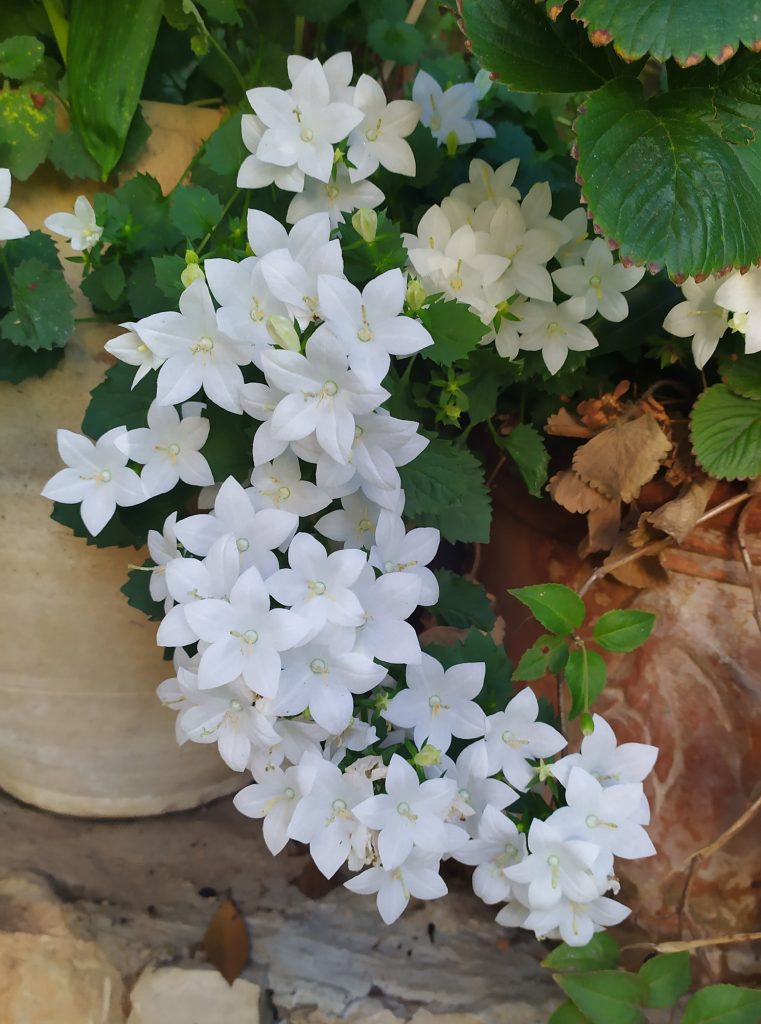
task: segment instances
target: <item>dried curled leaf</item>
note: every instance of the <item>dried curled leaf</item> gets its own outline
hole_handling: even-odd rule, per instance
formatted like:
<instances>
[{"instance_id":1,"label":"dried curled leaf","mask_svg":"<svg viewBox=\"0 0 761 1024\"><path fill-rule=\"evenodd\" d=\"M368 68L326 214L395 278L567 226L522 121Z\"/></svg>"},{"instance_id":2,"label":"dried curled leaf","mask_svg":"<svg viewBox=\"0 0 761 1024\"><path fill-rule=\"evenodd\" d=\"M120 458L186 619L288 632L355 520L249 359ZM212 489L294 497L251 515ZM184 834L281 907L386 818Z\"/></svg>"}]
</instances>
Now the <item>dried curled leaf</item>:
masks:
<instances>
[{"instance_id":1,"label":"dried curled leaf","mask_svg":"<svg viewBox=\"0 0 761 1024\"><path fill-rule=\"evenodd\" d=\"M578 414L582 422L594 433L604 429L621 416L624 411L624 405L620 400L630 387L630 382L622 379L612 392L604 394L598 398L582 401L577 407Z\"/></svg>"},{"instance_id":2,"label":"dried curled leaf","mask_svg":"<svg viewBox=\"0 0 761 1024\"><path fill-rule=\"evenodd\" d=\"M610 575L626 585L639 589L647 589L658 586L668 582L668 576L660 561L660 549L649 554L640 556L613 568L609 568L628 556L637 554L625 534L620 534L610 553L602 564L602 568L608 568ZM662 544L665 548L669 541L665 539Z\"/></svg>"},{"instance_id":3,"label":"dried curled leaf","mask_svg":"<svg viewBox=\"0 0 761 1024\"><path fill-rule=\"evenodd\" d=\"M616 422L576 450L573 460L573 468L582 479L608 498L631 502L638 496L642 487L655 476L662 462L671 450L672 443L649 412L636 419Z\"/></svg>"},{"instance_id":4,"label":"dried curled leaf","mask_svg":"<svg viewBox=\"0 0 761 1024\"><path fill-rule=\"evenodd\" d=\"M228 898L221 905L211 921L203 938L202 947L210 963L214 966L231 986L241 974L249 957L249 936L245 921L233 901Z\"/></svg>"},{"instance_id":5,"label":"dried curled leaf","mask_svg":"<svg viewBox=\"0 0 761 1024\"><path fill-rule=\"evenodd\" d=\"M601 507L590 511L587 517L588 531L588 536L579 546L579 555L584 558L593 553L601 551L609 551L615 544L619 534L621 522L621 504L617 501L608 501Z\"/></svg>"},{"instance_id":6,"label":"dried curled leaf","mask_svg":"<svg viewBox=\"0 0 761 1024\"><path fill-rule=\"evenodd\" d=\"M551 435L567 437L590 438L593 432L569 412L565 408L561 408L559 412L550 416L544 428L546 433Z\"/></svg>"},{"instance_id":7,"label":"dried curled leaf","mask_svg":"<svg viewBox=\"0 0 761 1024\"><path fill-rule=\"evenodd\" d=\"M559 504L572 513L587 513L605 506L610 502L601 493L588 485L572 470L563 470L554 475L548 483L548 489L552 498Z\"/></svg>"},{"instance_id":8,"label":"dried curled leaf","mask_svg":"<svg viewBox=\"0 0 761 1024\"><path fill-rule=\"evenodd\" d=\"M716 485L716 481L706 476L702 477L683 489L679 496L650 513L645 513L641 518L657 530L675 539L678 543L682 543L695 527L698 520L703 514Z\"/></svg>"}]
</instances>

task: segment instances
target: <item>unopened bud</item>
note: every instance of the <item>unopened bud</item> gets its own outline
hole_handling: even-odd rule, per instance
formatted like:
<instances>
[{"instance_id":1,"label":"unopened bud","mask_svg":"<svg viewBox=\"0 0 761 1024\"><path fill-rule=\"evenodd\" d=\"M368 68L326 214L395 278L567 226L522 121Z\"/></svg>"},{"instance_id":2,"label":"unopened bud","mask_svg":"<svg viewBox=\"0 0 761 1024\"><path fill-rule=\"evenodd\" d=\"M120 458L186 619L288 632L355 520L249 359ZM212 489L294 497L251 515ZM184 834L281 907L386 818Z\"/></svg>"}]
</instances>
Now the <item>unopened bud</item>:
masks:
<instances>
[{"instance_id":1,"label":"unopened bud","mask_svg":"<svg viewBox=\"0 0 761 1024\"><path fill-rule=\"evenodd\" d=\"M180 276L181 282L185 288L189 287L193 282L200 279L204 279L204 272L198 263L190 263L185 267Z\"/></svg>"},{"instance_id":2,"label":"unopened bud","mask_svg":"<svg viewBox=\"0 0 761 1024\"><path fill-rule=\"evenodd\" d=\"M408 284L406 295L406 301L411 311L416 312L422 308L426 300L427 296L426 291L419 279L413 277Z\"/></svg>"},{"instance_id":3,"label":"unopened bud","mask_svg":"<svg viewBox=\"0 0 761 1024\"><path fill-rule=\"evenodd\" d=\"M537 771L538 778L541 783L545 783L549 780L554 779L553 768L552 764L546 764L543 759L540 759L539 765Z\"/></svg>"},{"instance_id":4,"label":"unopened bud","mask_svg":"<svg viewBox=\"0 0 761 1024\"><path fill-rule=\"evenodd\" d=\"M595 728L593 718L588 712L584 712L580 717L579 722L580 730L584 736L588 736L594 733Z\"/></svg>"},{"instance_id":5,"label":"unopened bud","mask_svg":"<svg viewBox=\"0 0 761 1024\"><path fill-rule=\"evenodd\" d=\"M437 748L430 744L425 744L414 756L412 760L414 765L418 767L428 767L438 765L441 761L441 751Z\"/></svg>"},{"instance_id":6,"label":"unopened bud","mask_svg":"<svg viewBox=\"0 0 761 1024\"><path fill-rule=\"evenodd\" d=\"M351 222L353 227L366 243L371 243L375 241L377 233L377 224L378 220L377 213L373 210L366 208L360 208L352 215Z\"/></svg>"},{"instance_id":7,"label":"unopened bud","mask_svg":"<svg viewBox=\"0 0 761 1024\"><path fill-rule=\"evenodd\" d=\"M459 145L459 141L457 135L453 129L446 137L445 143L448 155L451 157L455 156Z\"/></svg>"},{"instance_id":8,"label":"unopened bud","mask_svg":"<svg viewBox=\"0 0 761 1024\"><path fill-rule=\"evenodd\" d=\"M733 330L745 334L747 329L749 316L747 312L737 312L728 320L729 327Z\"/></svg>"},{"instance_id":9,"label":"unopened bud","mask_svg":"<svg viewBox=\"0 0 761 1024\"><path fill-rule=\"evenodd\" d=\"M285 349L293 351L300 351L300 340L291 320L285 316L272 314L267 321L267 328L268 332L278 346Z\"/></svg>"},{"instance_id":10,"label":"unopened bud","mask_svg":"<svg viewBox=\"0 0 761 1024\"><path fill-rule=\"evenodd\" d=\"M376 712L382 712L388 708L390 700L387 690L381 690L376 693L373 702L373 706Z\"/></svg>"},{"instance_id":11,"label":"unopened bud","mask_svg":"<svg viewBox=\"0 0 761 1024\"><path fill-rule=\"evenodd\" d=\"M195 56L202 57L207 55L209 51L209 42L205 35L198 33L191 36L190 45L192 51Z\"/></svg>"},{"instance_id":12,"label":"unopened bud","mask_svg":"<svg viewBox=\"0 0 761 1024\"><path fill-rule=\"evenodd\" d=\"M184 260L187 265L199 263L199 258L196 252L191 249L185 251Z\"/></svg>"},{"instance_id":13,"label":"unopened bud","mask_svg":"<svg viewBox=\"0 0 761 1024\"><path fill-rule=\"evenodd\" d=\"M493 80L489 71L484 68L480 69L475 78L474 83L478 91L479 98L481 99L485 98L491 89L493 84Z\"/></svg>"}]
</instances>

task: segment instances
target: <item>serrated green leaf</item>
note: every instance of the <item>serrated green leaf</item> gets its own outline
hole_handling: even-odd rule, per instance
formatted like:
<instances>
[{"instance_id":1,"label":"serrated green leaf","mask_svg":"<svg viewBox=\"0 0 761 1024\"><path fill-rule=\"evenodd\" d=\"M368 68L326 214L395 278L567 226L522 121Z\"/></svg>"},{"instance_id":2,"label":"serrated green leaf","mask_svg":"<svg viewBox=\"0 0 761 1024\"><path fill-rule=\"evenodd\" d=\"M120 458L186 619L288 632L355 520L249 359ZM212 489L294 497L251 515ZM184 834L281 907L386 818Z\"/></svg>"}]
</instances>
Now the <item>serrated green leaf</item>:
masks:
<instances>
[{"instance_id":1,"label":"serrated green leaf","mask_svg":"<svg viewBox=\"0 0 761 1024\"><path fill-rule=\"evenodd\" d=\"M176 304L184 288L181 279L181 275L186 266L185 261L181 256L174 254L168 254L152 258L156 285L171 303Z\"/></svg>"},{"instance_id":2,"label":"serrated green leaf","mask_svg":"<svg viewBox=\"0 0 761 1024\"><path fill-rule=\"evenodd\" d=\"M455 300L440 300L420 310L417 316L432 336L434 343L421 351L423 357L440 365L447 367L464 358L478 347L486 329L480 319L466 305Z\"/></svg>"},{"instance_id":3,"label":"serrated green leaf","mask_svg":"<svg viewBox=\"0 0 761 1024\"><path fill-rule=\"evenodd\" d=\"M230 475L241 481L250 473L252 456L251 452L253 436L258 425L246 417L229 412L209 402L205 414L210 423L209 436L203 448L203 455L207 460L216 481L223 481Z\"/></svg>"},{"instance_id":4,"label":"serrated green leaf","mask_svg":"<svg viewBox=\"0 0 761 1024\"><path fill-rule=\"evenodd\" d=\"M150 621L160 621L164 616L164 608L163 603L154 601L149 590L151 575L146 569L155 564L148 558L139 569L129 570L127 582L120 588L121 592L127 599L129 605L144 613Z\"/></svg>"},{"instance_id":5,"label":"serrated green leaf","mask_svg":"<svg viewBox=\"0 0 761 1024\"><path fill-rule=\"evenodd\" d=\"M727 387L734 393L746 398L761 399L761 358L757 354L721 359L719 365L719 371Z\"/></svg>"},{"instance_id":6,"label":"serrated green leaf","mask_svg":"<svg viewBox=\"0 0 761 1024\"><path fill-rule=\"evenodd\" d=\"M656 955L645 962L640 969L639 975L645 982L647 986L645 1005L656 1009L672 1007L689 989L691 978L690 955L688 951Z\"/></svg>"},{"instance_id":7,"label":"serrated green leaf","mask_svg":"<svg viewBox=\"0 0 761 1024\"><path fill-rule=\"evenodd\" d=\"M94 269L82 279L81 291L87 296L96 312L113 312L124 306L127 281L121 265L117 259L110 259Z\"/></svg>"},{"instance_id":8,"label":"serrated green leaf","mask_svg":"<svg viewBox=\"0 0 761 1024\"><path fill-rule=\"evenodd\" d=\"M534 427L528 424L519 424L508 435L500 439L500 445L513 459L530 493L536 497L540 496L548 477L549 456L542 437Z\"/></svg>"},{"instance_id":9,"label":"serrated green leaf","mask_svg":"<svg viewBox=\"0 0 761 1024\"><path fill-rule=\"evenodd\" d=\"M548 583L507 590L509 593L528 607L536 619L551 632L560 635L566 635L579 628L584 620L585 612L584 602L574 590L561 584Z\"/></svg>"},{"instance_id":10,"label":"serrated green leaf","mask_svg":"<svg viewBox=\"0 0 761 1024\"><path fill-rule=\"evenodd\" d=\"M580 26L571 25L566 17L559 23L552 22L538 4L515 0L463 0L461 8L466 34L483 67L499 76L511 89L528 92L575 92L598 88L611 75L609 65L606 73L605 56L595 52Z\"/></svg>"},{"instance_id":11,"label":"serrated green leaf","mask_svg":"<svg viewBox=\"0 0 761 1024\"><path fill-rule=\"evenodd\" d=\"M761 400L745 398L734 394L726 385L718 384L705 390L693 407L691 414L691 434L694 452L701 466L709 475L722 479L745 479L761 475Z\"/></svg>"},{"instance_id":12,"label":"serrated green leaf","mask_svg":"<svg viewBox=\"0 0 761 1024\"><path fill-rule=\"evenodd\" d=\"M348 218L340 227L340 232L344 262L344 271L347 277L353 284L361 286L371 279L390 269L406 267L407 253L402 241L399 225L389 219L385 211L379 211L378 216L376 237L373 242L368 243L359 235Z\"/></svg>"},{"instance_id":13,"label":"serrated green leaf","mask_svg":"<svg viewBox=\"0 0 761 1024\"><path fill-rule=\"evenodd\" d=\"M0 165L8 167L15 178L25 180L45 160L55 134L55 99L52 93L39 83L27 82L19 89L0 89L0 123L2 127L0 138Z\"/></svg>"},{"instance_id":14,"label":"serrated green leaf","mask_svg":"<svg viewBox=\"0 0 761 1024\"><path fill-rule=\"evenodd\" d=\"M223 215L223 205L217 197L205 187L178 185L172 193L170 203L170 220L185 239L192 242L199 240L212 231Z\"/></svg>"},{"instance_id":15,"label":"serrated green leaf","mask_svg":"<svg viewBox=\"0 0 761 1024\"><path fill-rule=\"evenodd\" d=\"M367 41L370 48L376 52L381 59L395 61L401 64L411 64L418 61L425 44L425 39L421 32L413 26L403 21L394 22L383 18L372 21L367 27Z\"/></svg>"},{"instance_id":16,"label":"serrated green leaf","mask_svg":"<svg viewBox=\"0 0 761 1024\"><path fill-rule=\"evenodd\" d=\"M571 694L572 702L568 718L573 718L586 711L597 699L605 686L607 669L604 659L597 653L582 646L571 650L564 671L565 679Z\"/></svg>"},{"instance_id":17,"label":"serrated green leaf","mask_svg":"<svg viewBox=\"0 0 761 1024\"><path fill-rule=\"evenodd\" d=\"M645 1019L640 1007L645 993L645 985L639 977L625 972L612 970L600 970L595 972L552 975L554 979L565 993L593 1024L641 1024Z\"/></svg>"},{"instance_id":18,"label":"serrated green leaf","mask_svg":"<svg viewBox=\"0 0 761 1024\"><path fill-rule=\"evenodd\" d=\"M491 518L490 496L485 486L483 469L477 458L467 449L455 447L452 443L436 437L415 460L399 470L406 498L405 513L420 525L437 527L446 539L452 541L488 541Z\"/></svg>"},{"instance_id":19,"label":"serrated green leaf","mask_svg":"<svg viewBox=\"0 0 761 1024\"><path fill-rule=\"evenodd\" d=\"M56 132L51 144L48 156L55 167L71 178L93 179L99 177L99 169L95 160L86 149L80 135L74 128L70 128L63 132Z\"/></svg>"},{"instance_id":20,"label":"serrated green leaf","mask_svg":"<svg viewBox=\"0 0 761 1024\"><path fill-rule=\"evenodd\" d=\"M490 635L471 628L465 638L447 646L434 644L426 645L425 651L440 662L445 669L457 664L482 661L485 665L485 683L476 700L480 707L489 715L504 710L512 695L511 666L503 646L496 643Z\"/></svg>"},{"instance_id":21,"label":"serrated green leaf","mask_svg":"<svg viewBox=\"0 0 761 1024\"><path fill-rule=\"evenodd\" d=\"M41 62L44 54L44 45L33 36L20 35L0 40L0 75L13 79L19 80L29 78Z\"/></svg>"},{"instance_id":22,"label":"serrated green leaf","mask_svg":"<svg viewBox=\"0 0 761 1024\"><path fill-rule=\"evenodd\" d=\"M168 218L169 204L157 180L148 174L139 174L128 180L111 194L97 191L93 200L98 223L104 226L104 236L108 241L118 240L121 247L128 253L153 254L163 254L181 241L182 236Z\"/></svg>"},{"instance_id":23,"label":"serrated green leaf","mask_svg":"<svg viewBox=\"0 0 761 1024\"><path fill-rule=\"evenodd\" d=\"M155 379L151 379L151 374L145 377L132 389L132 383L135 373L135 368L120 361L106 371L105 379L90 392L90 400L82 422L82 432L95 440L114 427L122 426L132 429L146 426L148 409L155 394Z\"/></svg>"},{"instance_id":24,"label":"serrated green leaf","mask_svg":"<svg viewBox=\"0 0 761 1024\"><path fill-rule=\"evenodd\" d=\"M245 6L237 0L198 0L199 6L203 8L209 17L223 24L240 25L241 23L239 8Z\"/></svg>"},{"instance_id":25,"label":"serrated green leaf","mask_svg":"<svg viewBox=\"0 0 761 1024\"><path fill-rule=\"evenodd\" d=\"M192 171L192 180L194 184L211 186L223 194L234 187L240 165L248 152L242 142L241 129L241 112L235 112L216 129L205 142L201 153Z\"/></svg>"},{"instance_id":26,"label":"serrated green leaf","mask_svg":"<svg viewBox=\"0 0 761 1024\"><path fill-rule=\"evenodd\" d=\"M472 626L489 633L495 623L495 615L485 589L479 584L447 569L439 569L434 572L439 585L439 599L431 610L439 623L457 628L468 628Z\"/></svg>"},{"instance_id":27,"label":"serrated green leaf","mask_svg":"<svg viewBox=\"0 0 761 1024\"><path fill-rule=\"evenodd\" d=\"M53 268L37 258L31 258L20 264L13 272L12 278L13 306L0 322L0 335L14 344L36 350L63 347L74 330L73 312L74 300L60 268Z\"/></svg>"},{"instance_id":28,"label":"serrated green leaf","mask_svg":"<svg viewBox=\"0 0 761 1024\"><path fill-rule=\"evenodd\" d=\"M589 1024L589 1019L570 1001L566 1001L557 1008L548 1020L546 1024Z\"/></svg>"},{"instance_id":29,"label":"serrated green leaf","mask_svg":"<svg viewBox=\"0 0 761 1024\"><path fill-rule=\"evenodd\" d=\"M704 987L692 996L685 1009L681 1024L758 1024L761 1019L761 991L724 984Z\"/></svg>"},{"instance_id":30,"label":"serrated green leaf","mask_svg":"<svg viewBox=\"0 0 761 1024\"><path fill-rule=\"evenodd\" d=\"M652 632L656 616L652 613L635 609L628 610L612 610L601 615L593 627L593 635L598 644L608 651L617 652L629 652L644 644Z\"/></svg>"},{"instance_id":31,"label":"serrated green leaf","mask_svg":"<svg viewBox=\"0 0 761 1024\"><path fill-rule=\"evenodd\" d=\"M134 319L139 319L160 312L164 312L173 304L158 285L152 257L148 256L136 263L129 274L127 285L127 297Z\"/></svg>"},{"instance_id":32,"label":"serrated green leaf","mask_svg":"<svg viewBox=\"0 0 761 1024\"><path fill-rule=\"evenodd\" d=\"M712 0L641 0L580 0L574 16L584 22L589 32L602 33L604 41L612 41L616 51L625 55L628 61L647 54L659 61L673 57L681 64L694 62L707 56L718 62L726 59L728 49L735 52L741 43L751 48L761 37L757 3L753 0L733 0L727 7Z\"/></svg>"},{"instance_id":33,"label":"serrated green leaf","mask_svg":"<svg viewBox=\"0 0 761 1024\"><path fill-rule=\"evenodd\" d=\"M564 943L552 951L542 962L542 966L561 972L576 971L588 972L590 971L616 968L619 963L619 946L610 935L604 932L597 932L586 946L570 946Z\"/></svg>"},{"instance_id":34,"label":"serrated green leaf","mask_svg":"<svg viewBox=\"0 0 761 1024\"><path fill-rule=\"evenodd\" d=\"M576 124L579 175L591 215L605 236L616 241L623 257L665 268L671 274L704 275L720 268L753 264L761 251L761 107L758 103L758 61L746 75L719 88L680 89L646 100L640 83L630 78L613 80L590 95ZM731 144L723 136L735 133L738 124L745 124L752 136L749 144ZM741 118L734 109L745 94Z\"/></svg>"},{"instance_id":35,"label":"serrated green leaf","mask_svg":"<svg viewBox=\"0 0 761 1024\"><path fill-rule=\"evenodd\" d=\"M4 339L0 338L0 381L16 384L30 377L41 377L57 366L64 354L64 348L58 348L34 351L25 347L15 345Z\"/></svg>"},{"instance_id":36,"label":"serrated green leaf","mask_svg":"<svg viewBox=\"0 0 761 1024\"><path fill-rule=\"evenodd\" d=\"M513 678L517 681L532 681L540 678L548 672L561 672L568 658L568 645L561 637L550 634L543 634L523 654L513 674Z\"/></svg>"}]
</instances>

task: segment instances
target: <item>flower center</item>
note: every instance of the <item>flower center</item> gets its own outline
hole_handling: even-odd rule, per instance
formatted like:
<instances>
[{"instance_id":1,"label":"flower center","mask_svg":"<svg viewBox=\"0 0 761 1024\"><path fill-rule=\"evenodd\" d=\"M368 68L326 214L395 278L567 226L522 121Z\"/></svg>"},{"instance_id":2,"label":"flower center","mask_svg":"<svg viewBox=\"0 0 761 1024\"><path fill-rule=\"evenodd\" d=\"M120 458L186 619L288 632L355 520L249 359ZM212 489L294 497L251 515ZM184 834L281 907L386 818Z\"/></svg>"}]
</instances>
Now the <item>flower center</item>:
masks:
<instances>
[{"instance_id":1,"label":"flower center","mask_svg":"<svg viewBox=\"0 0 761 1024\"><path fill-rule=\"evenodd\" d=\"M281 500L287 500L291 495L291 489L284 485L278 488L277 493L277 497Z\"/></svg>"},{"instance_id":2,"label":"flower center","mask_svg":"<svg viewBox=\"0 0 761 1024\"><path fill-rule=\"evenodd\" d=\"M459 795L467 802L471 802L471 795L470 791L466 788L461 788L459 791Z\"/></svg>"},{"instance_id":3,"label":"flower center","mask_svg":"<svg viewBox=\"0 0 761 1024\"><path fill-rule=\"evenodd\" d=\"M295 790L291 787L287 787L283 792L284 797L289 800L293 800L296 795Z\"/></svg>"},{"instance_id":4,"label":"flower center","mask_svg":"<svg viewBox=\"0 0 761 1024\"><path fill-rule=\"evenodd\" d=\"M596 274L591 276L589 280L589 284L594 288L598 288L601 284L601 279L599 275Z\"/></svg>"},{"instance_id":5,"label":"flower center","mask_svg":"<svg viewBox=\"0 0 761 1024\"><path fill-rule=\"evenodd\" d=\"M335 396L338 392L338 385L334 380L330 379L325 381L323 387L323 393L328 396L331 397Z\"/></svg>"},{"instance_id":6,"label":"flower center","mask_svg":"<svg viewBox=\"0 0 761 1024\"><path fill-rule=\"evenodd\" d=\"M265 313L260 304L257 297L255 295L252 299L250 314L250 318L258 323L263 320L265 316Z\"/></svg>"},{"instance_id":7,"label":"flower center","mask_svg":"<svg viewBox=\"0 0 761 1024\"><path fill-rule=\"evenodd\" d=\"M598 827L600 823L599 818L595 815L588 815L585 820L586 827L590 828L594 828Z\"/></svg>"},{"instance_id":8,"label":"flower center","mask_svg":"<svg viewBox=\"0 0 761 1024\"><path fill-rule=\"evenodd\" d=\"M181 450L179 445L175 443L170 443L167 450L172 457L175 457L179 455Z\"/></svg>"},{"instance_id":9,"label":"flower center","mask_svg":"<svg viewBox=\"0 0 761 1024\"><path fill-rule=\"evenodd\" d=\"M212 338L208 336L202 336L193 349L194 354L199 352L202 353L207 354L212 352L214 347L214 342Z\"/></svg>"},{"instance_id":10,"label":"flower center","mask_svg":"<svg viewBox=\"0 0 761 1024\"><path fill-rule=\"evenodd\" d=\"M229 708L234 712L241 712L243 708L242 703L237 699L232 699L229 703Z\"/></svg>"},{"instance_id":11,"label":"flower center","mask_svg":"<svg viewBox=\"0 0 761 1024\"><path fill-rule=\"evenodd\" d=\"M112 479L112 473L108 470L103 470L98 473L95 476L96 481L103 483L109 483Z\"/></svg>"},{"instance_id":12,"label":"flower center","mask_svg":"<svg viewBox=\"0 0 761 1024\"><path fill-rule=\"evenodd\" d=\"M372 523L368 519L364 518L359 521L358 526L358 530L361 532L367 532L372 530Z\"/></svg>"},{"instance_id":13,"label":"flower center","mask_svg":"<svg viewBox=\"0 0 761 1024\"><path fill-rule=\"evenodd\" d=\"M441 708L442 704L441 697L437 694L433 694L429 696L428 701L429 706L433 709L437 709Z\"/></svg>"},{"instance_id":14,"label":"flower center","mask_svg":"<svg viewBox=\"0 0 761 1024\"><path fill-rule=\"evenodd\" d=\"M250 542L247 538L243 537L237 539L236 544L237 549L241 553L245 553L250 547Z\"/></svg>"},{"instance_id":15,"label":"flower center","mask_svg":"<svg viewBox=\"0 0 761 1024\"><path fill-rule=\"evenodd\" d=\"M412 822L417 821L417 816L412 811L411 807L407 801L400 801L397 806L397 811L399 815L405 817Z\"/></svg>"},{"instance_id":16,"label":"flower center","mask_svg":"<svg viewBox=\"0 0 761 1024\"><path fill-rule=\"evenodd\" d=\"M333 201L338 198L340 193L340 189L333 183L329 183L326 187L326 193L329 200Z\"/></svg>"},{"instance_id":17,"label":"flower center","mask_svg":"<svg viewBox=\"0 0 761 1024\"><path fill-rule=\"evenodd\" d=\"M326 585L323 581L317 580L310 580L308 583L308 588L311 593L316 596L320 596L324 595L327 589Z\"/></svg>"},{"instance_id":18,"label":"flower center","mask_svg":"<svg viewBox=\"0 0 761 1024\"><path fill-rule=\"evenodd\" d=\"M308 143L314 140L314 134L312 130L308 128L304 127L300 133L300 137L303 142Z\"/></svg>"},{"instance_id":19,"label":"flower center","mask_svg":"<svg viewBox=\"0 0 761 1024\"><path fill-rule=\"evenodd\" d=\"M325 660L321 658L314 658L310 663L310 669L315 674L322 675L326 673L328 669L328 666Z\"/></svg>"},{"instance_id":20,"label":"flower center","mask_svg":"<svg viewBox=\"0 0 761 1024\"><path fill-rule=\"evenodd\" d=\"M244 642L250 645L254 645L258 640L259 636L256 630L252 629L248 629L243 633L242 638Z\"/></svg>"},{"instance_id":21,"label":"flower center","mask_svg":"<svg viewBox=\"0 0 761 1024\"><path fill-rule=\"evenodd\" d=\"M341 798L336 798L332 803L331 807L333 811L337 814L341 814L347 810L348 806L345 800Z\"/></svg>"},{"instance_id":22,"label":"flower center","mask_svg":"<svg viewBox=\"0 0 761 1024\"><path fill-rule=\"evenodd\" d=\"M395 563L389 560L388 560L383 563L383 573L389 573L395 571Z\"/></svg>"},{"instance_id":23,"label":"flower center","mask_svg":"<svg viewBox=\"0 0 761 1024\"><path fill-rule=\"evenodd\" d=\"M362 427L356 424L354 432L354 440L356 441L360 439L363 435L364 431Z\"/></svg>"}]
</instances>

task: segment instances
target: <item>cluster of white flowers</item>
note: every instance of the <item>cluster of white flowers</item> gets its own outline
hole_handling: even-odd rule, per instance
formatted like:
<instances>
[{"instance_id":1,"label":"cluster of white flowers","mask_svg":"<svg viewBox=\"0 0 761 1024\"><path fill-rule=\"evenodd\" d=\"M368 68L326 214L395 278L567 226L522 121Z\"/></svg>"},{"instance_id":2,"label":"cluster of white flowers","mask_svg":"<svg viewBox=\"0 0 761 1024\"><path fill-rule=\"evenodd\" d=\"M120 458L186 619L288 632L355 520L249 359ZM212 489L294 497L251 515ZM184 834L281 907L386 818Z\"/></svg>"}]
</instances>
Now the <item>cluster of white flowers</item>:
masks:
<instances>
[{"instance_id":1,"label":"cluster of white flowers","mask_svg":"<svg viewBox=\"0 0 761 1024\"><path fill-rule=\"evenodd\" d=\"M355 892L375 894L384 921L395 921L412 896L432 900L447 892L439 867L448 856L475 866L474 890L489 903L509 901L498 918L582 945L595 929L628 913L602 894L614 887L613 854L644 857L653 851L640 826L648 820L641 782L654 760L654 749L630 744L620 747L601 718L579 754L544 764L566 745L562 734L538 720L539 704L530 689L519 693L501 712L487 716L477 702L486 678L483 662L447 668L423 651L409 618L417 606L437 603L438 583L429 566L439 546L438 530L406 527L399 467L413 461L427 445L415 422L396 418L383 409L391 357L408 357L434 343L424 326L405 310L406 280L399 268L382 273L360 290L344 277L340 238L331 237L331 213L322 209L299 218L289 233L269 215L255 210L247 215L251 256L242 260L210 259L181 296L178 311L146 316L105 347L136 370L135 382L154 373L156 391L143 428L109 430L98 442L60 430L59 449L66 466L45 487L48 498L81 505L82 520L93 535L103 529L118 505L134 505L184 482L203 487L213 506L181 519L175 512L147 538L152 561L150 595L165 606L157 642L174 649L175 674L158 688L162 702L176 711L177 740L216 744L227 765L254 778L234 799L241 813L262 819L265 842L275 854L291 839L308 844L317 867L329 878L345 865L356 874L345 884ZM386 105L378 85L364 75L352 90L350 56L342 53L324 64L290 58L291 90L255 89L249 95L257 115L242 127L252 152L241 170L240 182L294 188L331 180L336 143L349 133L349 179L382 165L411 174L406 135L419 114L403 101ZM547 259L569 240L566 228L552 220L541 189L518 205L511 184L514 164L493 173L474 160L470 184L449 202L494 225L490 233L463 220L453 232L445 210L431 211L411 260L421 273L422 253L430 254L424 277L459 292L452 279L460 274L470 302L481 308L484 289L513 272L509 295L535 264L495 252L501 222L516 218ZM216 481L202 451L208 435L207 402L256 421L250 479ZM565 786L568 806L531 825L527 838L505 809L552 776ZM438 93L429 104L447 130L482 134L469 91L445 103ZM617 275L574 301L614 308ZM581 256L604 277L594 243ZM381 742L378 721L388 724Z\"/></svg>"},{"instance_id":2,"label":"cluster of white flowers","mask_svg":"<svg viewBox=\"0 0 761 1024\"><path fill-rule=\"evenodd\" d=\"M604 239L587 240L587 213L579 207L561 221L551 216L552 197L548 183L535 183L523 199L513 184L519 163L516 158L495 169L479 158L470 163L469 182L456 186L449 197L427 210L418 224L417 233L405 235L410 262L427 293L440 293L468 305L488 327L482 343L494 341L499 354L512 360L521 351L540 351L549 372L556 373L564 364L569 351L588 351L598 346L595 337L583 321L597 314L610 321L623 321L629 312L624 293L639 283L645 268L624 266L617 262ZM571 297L558 303L555 288ZM550 273L547 265L554 259L559 268Z\"/></svg>"}]
</instances>

